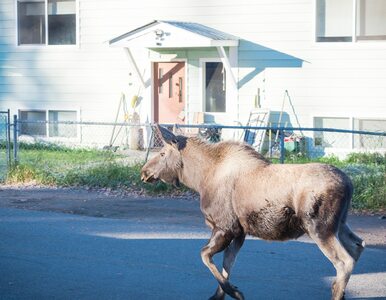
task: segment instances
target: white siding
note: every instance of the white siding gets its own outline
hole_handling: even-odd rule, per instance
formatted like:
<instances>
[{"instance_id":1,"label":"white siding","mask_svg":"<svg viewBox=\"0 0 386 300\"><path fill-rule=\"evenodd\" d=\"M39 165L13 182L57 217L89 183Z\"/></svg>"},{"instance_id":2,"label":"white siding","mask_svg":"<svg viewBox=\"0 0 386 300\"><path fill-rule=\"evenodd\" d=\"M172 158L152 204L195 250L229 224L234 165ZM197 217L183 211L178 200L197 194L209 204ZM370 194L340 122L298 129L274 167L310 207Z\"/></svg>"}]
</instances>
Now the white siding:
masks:
<instances>
[{"instance_id":1,"label":"white siding","mask_svg":"<svg viewBox=\"0 0 386 300\"><path fill-rule=\"evenodd\" d=\"M284 91L288 91L301 126L312 126L312 115L333 116L353 116L386 118L386 42L330 43L318 43L314 42L315 12L314 0L204 0L190 1L168 0L161 1L145 0L137 2L122 0L79 0L79 47L16 47L15 10L14 0L2 0L0 6L0 109L10 108L16 113L17 109L55 107L81 109L83 120L113 120L121 92L127 92L128 97L137 93L138 87L134 78L130 77L129 66L121 49L110 49L105 41L156 19L188 21L200 23L240 37L238 78L240 83L237 108L240 120L244 123L254 104L258 89L262 106L280 112ZM217 55L215 50L186 49L178 52L178 57L188 59L189 99L189 111L194 112L202 108L199 80L199 58ZM150 79L151 71L147 50L133 52L139 60L139 70L146 69L145 80ZM151 88L141 92L143 99L141 112L150 112ZM287 101L285 106L289 124L297 126L292 110ZM147 121L145 116L141 121Z\"/></svg>"}]
</instances>

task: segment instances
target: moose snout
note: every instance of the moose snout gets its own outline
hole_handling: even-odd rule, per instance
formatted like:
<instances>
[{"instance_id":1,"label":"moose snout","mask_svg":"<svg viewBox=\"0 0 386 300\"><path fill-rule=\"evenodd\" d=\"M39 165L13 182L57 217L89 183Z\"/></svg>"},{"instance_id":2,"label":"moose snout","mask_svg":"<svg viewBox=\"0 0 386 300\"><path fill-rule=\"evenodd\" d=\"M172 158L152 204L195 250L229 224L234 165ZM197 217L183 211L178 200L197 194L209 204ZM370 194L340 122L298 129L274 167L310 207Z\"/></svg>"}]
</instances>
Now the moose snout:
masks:
<instances>
[{"instance_id":1,"label":"moose snout","mask_svg":"<svg viewBox=\"0 0 386 300\"><path fill-rule=\"evenodd\" d=\"M148 174L146 170L142 170L141 173L141 181L146 182L146 180L148 176Z\"/></svg>"},{"instance_id":2,"label":"moose snout","mask_svg":"<svg viewBox=\"0 0 386 300\"><path fill-rule=\"evenodd\" d=\"M155 178L153 173L148 170L142 169L141 174L141 181L146 182L144 183L151 182L152 182L156 180L156 178Z\"/></svg>"}]
</instances>

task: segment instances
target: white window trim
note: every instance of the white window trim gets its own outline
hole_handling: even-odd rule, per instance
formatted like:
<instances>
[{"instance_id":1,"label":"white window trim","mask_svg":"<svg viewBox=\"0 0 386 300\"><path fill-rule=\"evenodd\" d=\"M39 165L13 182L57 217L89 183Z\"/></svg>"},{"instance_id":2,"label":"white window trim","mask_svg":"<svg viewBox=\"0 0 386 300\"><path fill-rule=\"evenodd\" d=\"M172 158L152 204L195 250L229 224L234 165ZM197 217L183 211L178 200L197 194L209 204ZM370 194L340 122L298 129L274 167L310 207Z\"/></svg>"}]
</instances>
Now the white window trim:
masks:
<instances>
[{"instance_id":1,"label":"white window trim","mask_svg":"<svg viewBox=\"0 0 386 300\"><path fill-rule=\"evenodd\" d=\"M53 49L58 48L63 49L67 48L72 49L80 47L80 33L79 26L80 24L79 19L80 13L79 4L79 0L75 0L76 8L76 43L72 45L49 45L48 42L48 10L47 12L48 6L48 0L43 0L45 4L45 24L46 40L46 44L19 44L18 15L18 0L14 0L15 22L15 27L16 31L15 38L15 46L24 48L29 49L37 49L46 48Z\"/></svg>"},{"instance_id":2,"label":"white window trim","mask_svg":"<svg viewBox=\"0 0 386 300\"><path fill-rule=\"evenodd\" d=\"M222 63L222 60L219 58L200 58L199 61L199 72L200 76L199 83L199 88L201 92L200 94L201 100L200 99L201 104L201 108L203 113L209 115L218 116L222 116L226 115L229 111L230 105L231 105L230 100L230 93L231 87L230 89L229 78L227 74L226 76L226 80L225 85L226 83L225 103L226 107L225 112L206 112L205 109L206 105L205 100L205 74L205 63L210 62L218 62Z\"/></svg>"},{"instance_id":3,"label":"white window trim","mask_svg":"<svg viewBox=\"0 0 386 300\"><path fill-rule=\"evenodd\" d=\"M60 108L52 107L54 108L36 109L27 109L29 108L18 109L18 117L20 120L20 113L23 112L45 112L46 130L46 135L44 136L40 136L40 139L41 138L48 141L69 142L80 142L81 140L81 126L80 121L81 109L79 108L75 109L65 108ZM76 123L77 121L76 128L76 137L50 137L49 134L49 112L51 111L67 111L76 112Z\"/></svg>"},{"instance_id":4,"label":"white window trim","mask_svg":"<svg viewBox=\"0 0 386 300\"><path fill-rule=\"evenodd\" d=\"M348 121L348 129L346 130L353 130L353 118L352 116L342 115L336 115L332 114L330 115L312 115L311 118L311 123L313 128L316 128L314 122L316 117L317 118L336 118L347 119ZM352 133L350 133L349 144L349 146L344 148L332 147L325 147L327 148L336 150L341 151L351 151L355 148L353 146L354 142L354 138ZM320 146L316 146L315 143L315 135L316 131L313 131L312 134L313 141L313 145L312 146L319 149L324 147Z\"/></svg>"},{"instance_id":5,"label":"white window trim","mask_svg":"<svg viewBox=\"0 0 386 300\"><path fill-rule=\"evenodd\" d=\"M378 117L376 116L369 117L360 115L350 115L352 116L342 115L329 114L327 115L312 115L311 117L311 121L312 127L315 127L314 122L315 118L343 118L348 119L349 130L353 131L354 130L359 130L354 128L354 124L355 120L386 120L386 118L381 116ZM355 148L354 142L355 134L351 133L350 134L350 143L349 147L345 148L329 147L325 147L332 151L343 152L347 151L348 152L360 152L364 150L360 148ZM312 147L319 149L320 148L324 148L321 146L315 146L314 141L315 143L315 135L316 131L312 131L312 136L313 142ZM384 148L378 148L375 150L380 151L386 151L386 149ZM364 149L367 150L369 149Z\"/></svg>"},{"instance_id":6,"label":"white window trim","mask_svg":"<svg viewBox=\"0 0 386 300\"><path fill-rule=\"evenodd\" d=\"M353 13L352 28L352 33L351 35L352 41L345 42L341 41L317 41L317 17L318 19L317 2L319 0L314 0L313 5L314 5L313 12L314 10L313 26L314 30L313 31L313 35L312 39L315 44L320 45L326 44L327 45L335 44L344 45L366 45L364 46L373 45L383 45L383 47L386 42L386 39L370 40L357 40L357 35L356 37L357 29L356 31L357 18L358 0L352 0L353 2L353 10L352 15Z\"/></svg>"}]
</instances>

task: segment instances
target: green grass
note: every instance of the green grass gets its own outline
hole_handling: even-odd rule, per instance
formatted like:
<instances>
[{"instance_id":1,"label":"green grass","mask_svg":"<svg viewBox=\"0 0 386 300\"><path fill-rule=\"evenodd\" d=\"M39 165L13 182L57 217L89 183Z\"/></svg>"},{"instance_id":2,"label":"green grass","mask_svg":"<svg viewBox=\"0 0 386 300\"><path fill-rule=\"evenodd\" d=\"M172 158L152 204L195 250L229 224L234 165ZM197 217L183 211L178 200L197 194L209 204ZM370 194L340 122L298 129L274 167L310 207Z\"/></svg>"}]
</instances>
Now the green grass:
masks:
<instances>
[{"instance_id":1,"label":"green grass","mask_svg":"<svg viewBox=\"0 0 386 300\"><path fill-rule=\"evenodd\" d=\"M51 149L35 149L37 148L30 149L20 148L19 155L19 159L20 163L41 170L46 170L52 173L58 173L58 176L80 166L85 167L89 165L104 163L113 161L120 156L108 151L102 151L91 149L71 149L65 148L59 149L55 148Z\"/></svg>"},{"instance_id":2,"label":"green grass","mask_svg":"<svg viewBox=\"0 0 386 300\"><path fill-rule=\"evenodd\" d=\"M151 194L163 192L164 193L169 193L173 191L173 187L160 182L156 184L144 184L140 179L140 171L142 167L143 163L137 163L127 166L114 162L110 162L82 170L72 170L69 172L57 182L59 185L68 186L85 186L98 188L103 187L103 188L122 189L130 191L145 191Z\"/></svg>"},{"instance_id":3,"label":"green grass","mask_svg":"<svg viewBox=\"0 0 386 300\"><path fill-rule=\"evenodd\" d=\"M352 203L353 209L371 209L375 210L382 209L386 209L386 154L374 153L350 153L345 160L341 160L335 156L328 156L312 160L302 157L298 157L293 156L286 159L286 163L295 163L318 162L326 163L337 167L341 169L352 179L354 187L354 193Z\"/></svg>"},{"instance_id":4,"label":"green grass","mask_svg":"<svg viewBox=\"0 0 386 300\"><path fill-rule=\"evenodd\" d=\"M46 185L71 186L84 186L98 188L103 188L122 189L130 191L145 191L150 194L161 193L173 193L174 188L161 182L154 185L142 183L140 179L140 171L142 163L134 163L130 165L126 165L122 163L123 155L117 154L110 151L97 150L93 149L72 149L61 147L52 147L45 145L40 145L37 147L32 147L28 145L24 145L20 147L19 156L19 163L11 168L3 181L8 184L30 183Z\"/></svg>"},{"instance_id":5,"label":"green grass","mask_svg":"<svg viewBox=\"0 0 386 300\"><path fill-rule=\"evenodd\" d=\"M129 191L144 191L150 194L168 194L177 192L172 186L161 183L155 184L143 184L140 180L140 170L143 163L135 163L131 165L125 165L122 161L123 156L109 151L93 150L81 150L62 148L52 148L43 146L38 149L30 147L20 147L20 163L9 171L4 181L9 184L16 183L32 183L47 185L72 186L85 186L97 188L123 189ZM345 160L341 160L336 157L332 156L311 160L304 157L286 157L286 163L294 163L319 162L331 164L341 169L350 176L354 184L353 208L358 209L386 209L386 155L376 154L361 154L355 153L348 156Z\"/></svg>"}]
</instances>

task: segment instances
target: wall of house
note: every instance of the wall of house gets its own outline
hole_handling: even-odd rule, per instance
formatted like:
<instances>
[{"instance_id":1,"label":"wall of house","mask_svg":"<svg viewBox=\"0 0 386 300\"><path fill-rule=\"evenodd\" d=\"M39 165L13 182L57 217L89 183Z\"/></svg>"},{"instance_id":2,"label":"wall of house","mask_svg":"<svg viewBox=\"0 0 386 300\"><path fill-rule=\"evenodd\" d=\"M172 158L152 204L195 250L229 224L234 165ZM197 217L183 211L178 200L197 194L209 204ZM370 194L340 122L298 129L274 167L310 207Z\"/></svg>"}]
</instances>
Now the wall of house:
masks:
<instances>
[{"instance_id":1,"label":"wall of house","mask_svg":"<svg viewBox=\"0 0 386 300\"><path fill-rule=\"evenodd\" d=\"M385 118L386 106L386 41L348 43L315 43L315 0L241 0L236 2L229 0L201 0L185 2L174 0L155 1L147 0L136 2L121 0L100 1L90 0L79 0L79 45L72 47L28 47L16 46L15 13L15 0L2 0L0 6L0 109L11 108L14 113L19 109L36 108L78 109L82 120L113 121L121 92L126 92L128 98L138 93L138 84L130 73L128 63L122 50L110 48L105 41L156 19L175 20L197 22L240 37L239 58L239 96L236 100L238 117L245 124L250 110L258 105L270 108L274 113L273 121L277 120L286 89L290 97L292 106L286 98L283 120L288 125L309 127L313 125L312 116L335 116ZM189 59L188 75L191 111L199 109L199 97L198 70L199 56L213 54L189 50L186 55ZM147 59L149 55L148 50L135 50L135 54L146 79L150 79L151 69ZM150 110L151 88L139 92L144 101L138 109L142 112ZM148 117L144 116L141 121L145 122Z\"/></svg>"}]
</instances>

